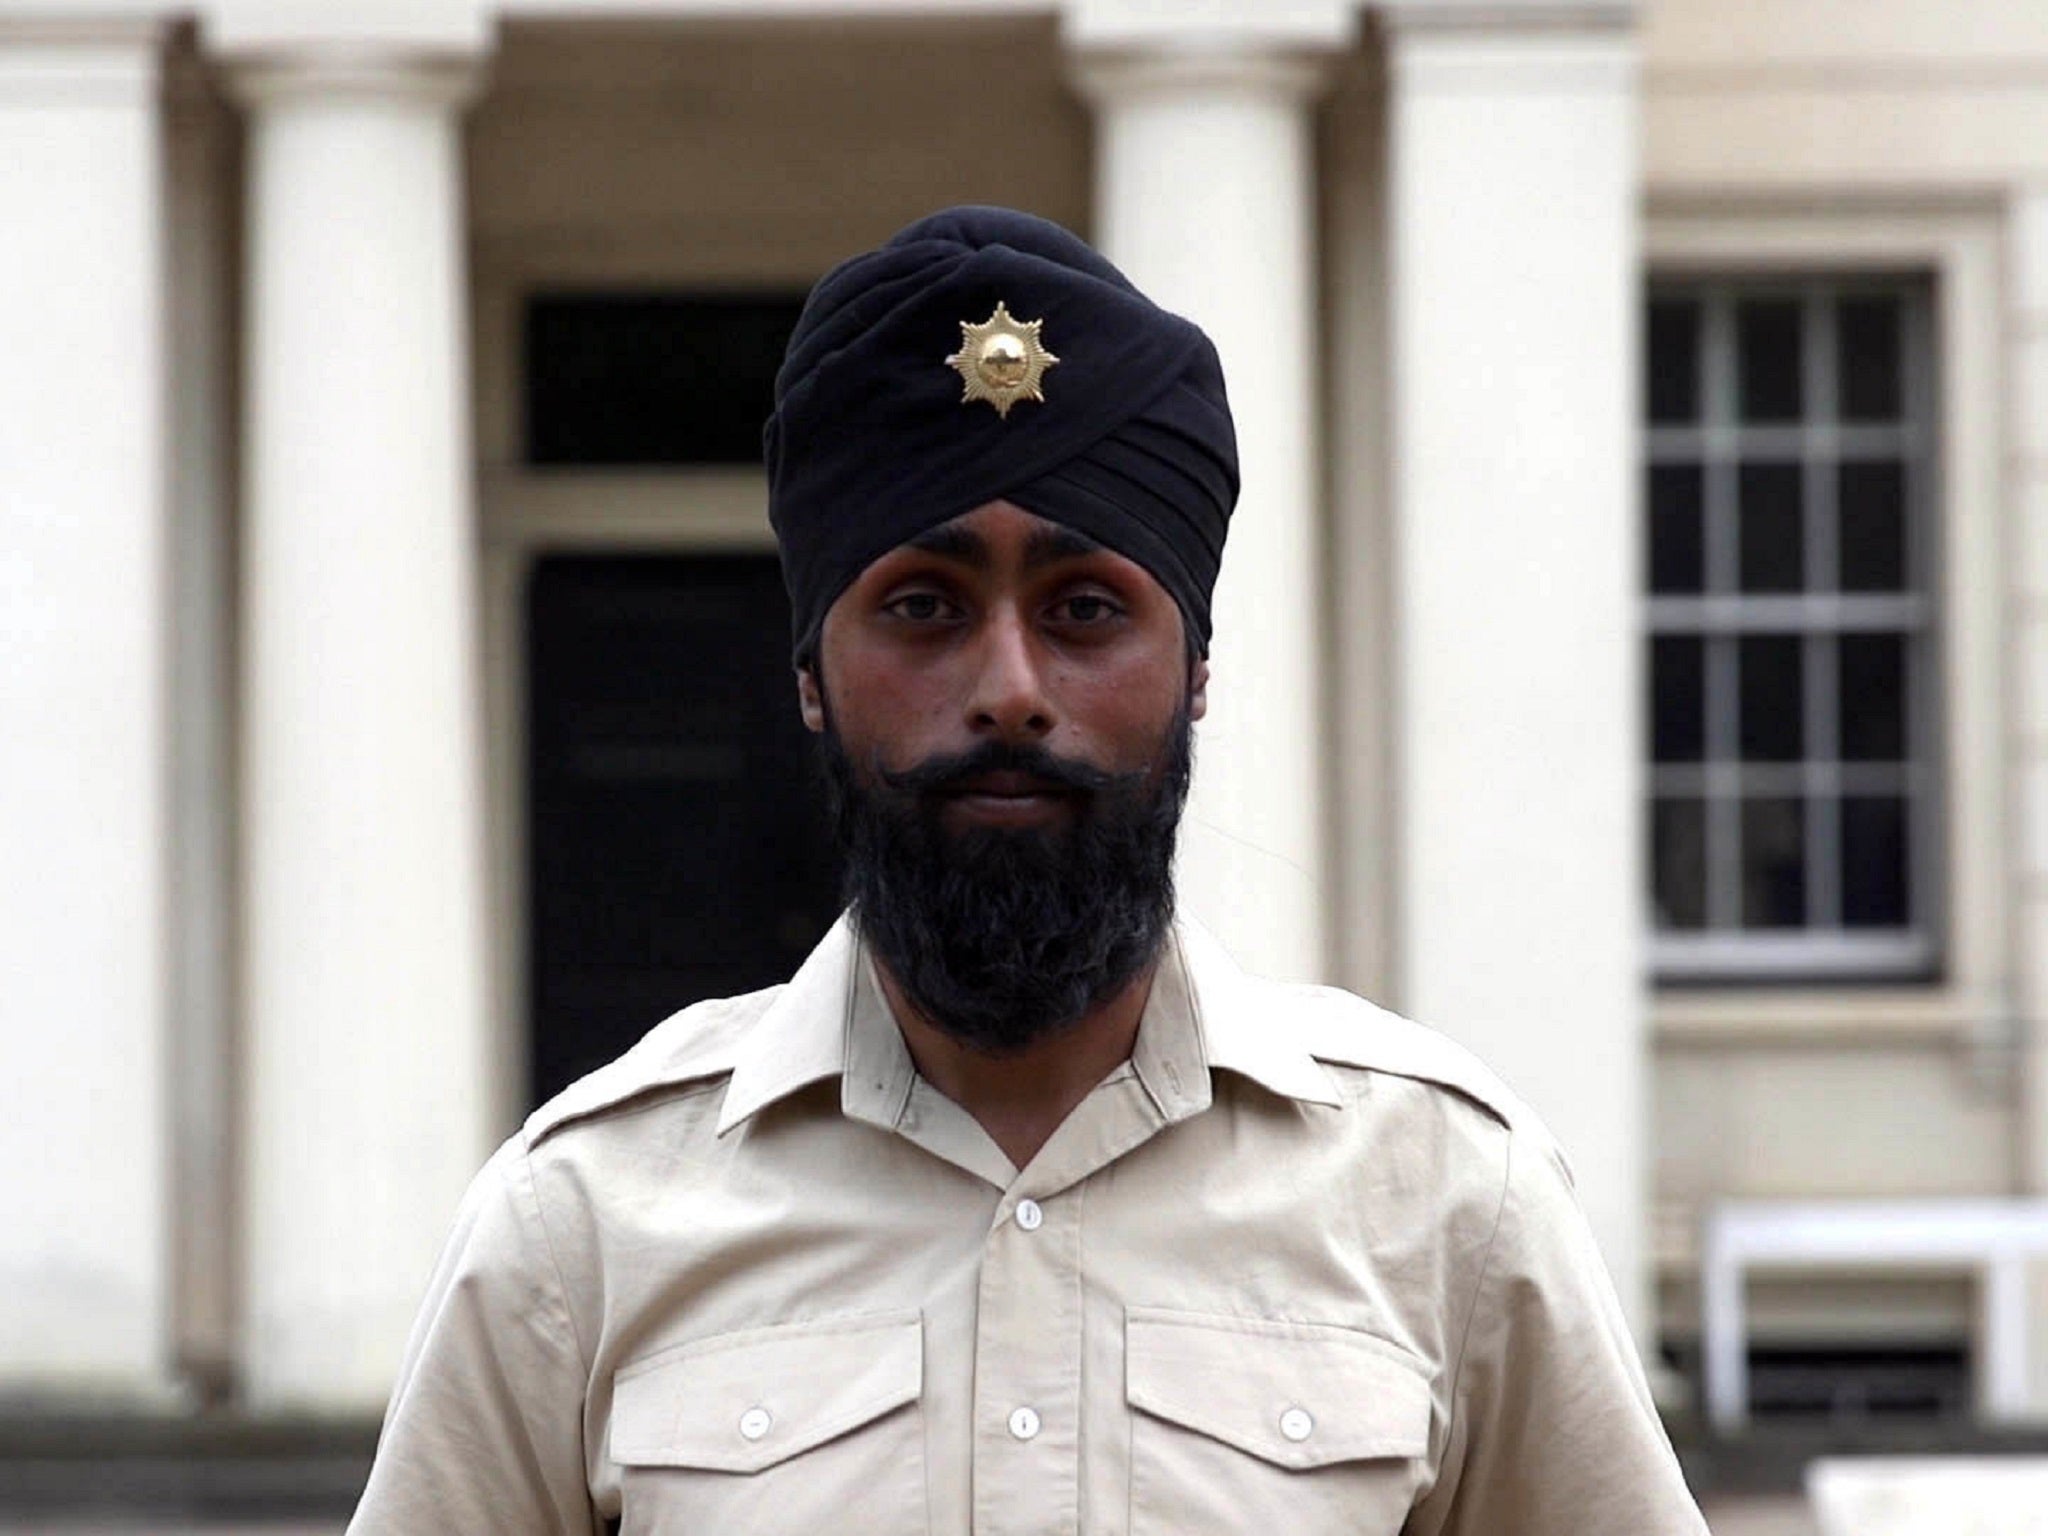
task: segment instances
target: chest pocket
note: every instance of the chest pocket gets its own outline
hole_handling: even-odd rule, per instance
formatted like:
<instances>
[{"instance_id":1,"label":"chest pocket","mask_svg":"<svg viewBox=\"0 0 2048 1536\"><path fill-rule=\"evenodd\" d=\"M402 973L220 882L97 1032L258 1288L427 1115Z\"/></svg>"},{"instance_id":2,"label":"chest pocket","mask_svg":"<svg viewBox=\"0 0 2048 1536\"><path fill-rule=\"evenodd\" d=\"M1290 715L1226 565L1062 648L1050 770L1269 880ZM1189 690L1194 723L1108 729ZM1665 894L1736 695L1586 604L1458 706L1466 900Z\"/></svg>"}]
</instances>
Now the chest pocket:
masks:
<instances>
[{"instance_id":1,"label":"chest pocket","mask_svg":"<svg viewBox=\"0 0 2048 1536\"><path fill-rule=\"evenodd\" d=\"M919 1313L908 1311L756 1329L677 1346L622 1367L615 1378L609 1449L622 1470L624 1536L687 1532L691 1536L775 1536L837 1528L858 1509L861 1529L883 1536L922 1536L928 1531L922 1414L922 1328Z\"/></svg>"},{"instance_id":2,"label":"chest pocket","mask_svg":"<svg viewBox=\"0 0 2048 1536\"><path fill-rule=\"evenodd\" d=\"M1134 1308L1126 1311L1126 1390L1132 1421L1130 1536L1204 1536L1262 1527L1296 1536L1375 1536L1399 1532L1423 1480L1431 1409L1431 1383L1419 1360L1389 1341L1349 1328Z\"/></svg>"}]
</instances>

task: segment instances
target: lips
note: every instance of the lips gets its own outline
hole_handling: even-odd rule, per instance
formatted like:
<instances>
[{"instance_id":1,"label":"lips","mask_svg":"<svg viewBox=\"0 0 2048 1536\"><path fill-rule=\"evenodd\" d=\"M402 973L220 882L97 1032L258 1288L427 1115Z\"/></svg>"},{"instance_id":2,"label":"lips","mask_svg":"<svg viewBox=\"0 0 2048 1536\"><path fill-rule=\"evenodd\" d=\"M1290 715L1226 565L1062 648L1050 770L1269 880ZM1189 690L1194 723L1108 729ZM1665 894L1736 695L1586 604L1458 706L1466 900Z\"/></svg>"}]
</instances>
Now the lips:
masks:
<instances>
[{"instance_id":1,"label":"lips","mask_svg":"<svg viewBox=\"0 0 2048 1536\"><path fill-rule=\"evenodd\" d=\"M1068 816L1075 792L1059 782L1022 771L1006 770L967 775L946 786L943 798L953 814L980 823L1019 827L1043 824Z\"/></svg>"},{"instance_id":2,"label":"lips","mask_svg":"<svg viewBox=\"0 0 2048 1536\"><path fill-rule=\"evenodd\" d=\"M953 797L982 797L998 799L1029 799L1045 797L1064 797L1071 792L1059 783L1027 772L1012 770L989 772L967 776L948 786L947 794Z\"/></svg>"}]
</instances>

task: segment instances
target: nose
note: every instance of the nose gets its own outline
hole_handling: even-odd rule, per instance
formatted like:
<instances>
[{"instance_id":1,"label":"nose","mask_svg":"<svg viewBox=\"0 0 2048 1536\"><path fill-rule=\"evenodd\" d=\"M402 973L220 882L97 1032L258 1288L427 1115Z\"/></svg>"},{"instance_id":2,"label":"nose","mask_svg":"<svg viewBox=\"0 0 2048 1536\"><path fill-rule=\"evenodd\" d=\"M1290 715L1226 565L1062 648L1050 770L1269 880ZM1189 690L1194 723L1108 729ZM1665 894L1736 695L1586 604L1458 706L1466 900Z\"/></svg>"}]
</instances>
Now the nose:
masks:
<instances>
[{"instance_id":1,"label":"nose","mask_svg":"<svg viewBox=\"0 0 2048 1536\"><path fill-rule=\"evenodd\" d=\"M1042 662L1020 613L1006 605L993 611L982 625L968 712L970 728L976 736L1015 741L1043 739L1053 729L1053 711L1046 690Z\"/></svg>"}]
</instances>

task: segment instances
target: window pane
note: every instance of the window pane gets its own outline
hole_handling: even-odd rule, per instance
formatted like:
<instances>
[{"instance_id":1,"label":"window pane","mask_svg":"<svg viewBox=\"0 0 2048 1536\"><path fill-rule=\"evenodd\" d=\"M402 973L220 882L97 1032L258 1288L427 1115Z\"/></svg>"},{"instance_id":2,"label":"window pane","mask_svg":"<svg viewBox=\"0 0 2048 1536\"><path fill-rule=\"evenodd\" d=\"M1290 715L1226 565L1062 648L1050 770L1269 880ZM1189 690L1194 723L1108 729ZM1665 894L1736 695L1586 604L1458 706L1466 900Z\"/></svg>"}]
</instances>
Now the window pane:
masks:
<instances>
[{"instance_id":1,"label":"window pane","mask_svg":"<svg viewBox=\"0 0 2048 1536\"><path fill-rule=\"evenodd\" d=\"M1908 923L1907 874L1907 801L1900 796L1850 796L1842 803L1842 885L1844 921L1848 927L1902 927Z\"/></svg>"},{"instance_id":2,"label":"window pane","mask_svg":"<svg viewBox=\"0 0 2048 1536\"><path fill-rule=\"evenodd\" d=\"M1844 592L1905 591L1908 572L1904 465L1896 460L1842 463L1838 473L1840 564L1840 587Z\"/></svg>"},{"instance_id":3,"label":"window pane","mask_svg":"<svg viewBox=\"0 0 2048 1536\"><path fill-rule=\"evenodd\" d=\"M1904 394L1902 376L1901 301L1890 297L1867 297L1841 300L1837 307L1838 351L1842 419L1852 421L1891 421L1901 417Z\"/></svg>"},{"instance_id":4,"label":"window pane","mask_svg":"<svg viewBox=\"0 0 2048 1536\"><path fill-rule=\"evenodd\" d=\"M1845 760L1896 762L1906 759L1906 708L1905 637L1895 634L1855 634L1839 638L1840 709L1842 756Z\"/></svg>"},{"instance_id":5,"label":"window pane","mask_svg":"<svg viewBox=\"0 0 2048 1536\"><path fill-rule=\"evenodd\" d=\"M1804 926L1806 893L1803 801L1791 798L1760 798L1747 801L1742 806L1742 895L1741 922L1745 928L1779 928Z\"/></svg>"},{"instance_id":6,"label":"window pane","mask_svg":"<svg viewBox=\"0 0 2048 1536\"><path fill-rule=\"evenodd\" d=\"M1656 300L1650 304L1647 337L1647 390L1650 421L1660 424L1692 422L1699 418L1700 332L1700 306L1696 300Z\"/></svg>"},{"instance_id":7,"label":"window pane","mask_svg":"<svg viewBox=\"0 0 2048 1536\"><path fill-rule=\"evenodd\" d=\"M1739 738L1743 760L1776 762L1800 760L1804 750L1802 640L1796 636L1743 636L1739 643Z\"/></svg>"},{"instance_id":8,"label":"window pane","mask_svg":"<svg viewBox=\"0 0 2048 1536\"><path fill-rule=\"evenodd\" d=\"M1795 421L1802 415L1803 395L1801 376L1801 307L1797 300L1751 300L1738 305L1737 321L1742 420L1753 422Z\"/></svg>"},{"instance_id":9,"label":"window pane","mask_svg":"<svg viewBox=\"0 0 2048 1536\"><path fill-rule=\"evenodd\" d=\"M1743 464L1739 477L1740 583L1745 592L1777 592L1801 590L1804 582L1804 555L1802 471L1798 464Z\"/></svg>"},{"instance_id":10,"label":"window pane","mask_svg":"<svg viewBox=\"0 0 2048 1536\"><path fill-rule=\"evenodd\" d=\"M1691 798L1660 798L1652 804L1652 833L1653 898L1656 926L1661 929L1700 929L1706 926L1706 819L1704 802Z\"/></svg>"},{"instance_id":11,"label":"window pane","mask_svg":"<svg viewBox=\"0 0 2048 1536\"><path fill-rule=\"evenodd\" d=\"M1704 545L1703 538L1704 470L1699 464L1673 464L1653 466L1648 485L1650 586L1652 593L1700 593L1704 586Z\"/></svg>"},{"instance_id":12,"label":"window pane","mask_svg":"<svg viewBox=\"0 0 2048 1536\"><path fill-rule=\"evenodd\" d=\"M1704 701L1704 643L1698 636L1664 636L1653 639L1650 682L1654 761L1662 762L1697 762L1703 758L1705 746Z\"/></svg>"}]
</instances>

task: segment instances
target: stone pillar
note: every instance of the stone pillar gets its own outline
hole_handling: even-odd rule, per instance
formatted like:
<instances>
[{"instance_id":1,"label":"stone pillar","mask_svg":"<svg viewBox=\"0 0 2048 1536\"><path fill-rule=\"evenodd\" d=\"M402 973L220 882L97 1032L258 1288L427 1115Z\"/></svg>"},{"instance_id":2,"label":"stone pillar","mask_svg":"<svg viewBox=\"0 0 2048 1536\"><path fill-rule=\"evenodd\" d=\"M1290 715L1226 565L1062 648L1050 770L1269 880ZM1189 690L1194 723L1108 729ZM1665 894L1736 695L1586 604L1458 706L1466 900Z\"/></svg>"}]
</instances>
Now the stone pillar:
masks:
<instances>
[{"instance_id":1,"label":"stone pillar","mask_svg":"<svg viewBox=\"0 0 2048 1536\"><path fill-rule=\"evenodd\" d=\"M1636 385L1639 290L1634 45L1627 4L1525 6L1510 0L1405 0L1383 7L1387 83L1390 414L1388 436L1396 658L1393 662L1398 1002L1472 1046L1541 1112L1571 1154L1583 1200L1640 1334L1649 1314L1644 1256L1646 996L1639 952L1642 900Z\"/></svg>"},{"instance_id":2,"label":"stone pillar","mask_svg":"<svg viewBox=\"0 0 2048 1536\"><path fill-rule=\"evenodd\" d=\"M2013 930L2018 1018L2022 1184L2030 1194L2048 1193L2048 184L2016 188L2008 208L2007 287L2011 307L2006 327L2010 395L2008 461L2011 541L2008 618L2016 716L2009 731L2016 830L2011 857ZM2030 1412L2048 1419L2048 1264L2033 1265Z\"/></svg>"},{"instance_id":3,"label":"stone pillar","mask_svg":"<svg viewBox=\"0 0 2048 1536\"><path fill-rule=\"evenodd\" d=\"M1081 53L1076 80L1097 114L1095 243L1157 302L1202 324L1220 350L1235 418L1244 483L1217 589L1208 718L1200 728L1195 781L1182 836L1180 879L1184 909L1213 928L1251 969L1290 979L1321 979L1327 971L1324 660L1315 307L1315 208L1311 108L1321 71L1310 56L1252 47L1187 51L1183 35L1177 47Z\"/></svg>"},{"instance_id":4,"label":"stone pillar","mask_svg":"<svg viewBox=\"0 0 2048 1536\"><path fill-rule=\"evenodd\" d=\"M44 1388L148 1395L167 1383L167 1224L165 1202L167 971L166 449L160 32L156 24L0 20L0 622L0 1043L7 1079L0 1129L0 1378L16 1393Z\"/></svg>"},{"instance_id":5,"label":"stone pillar","mask_svg":"<svg viewBox=\"0 0 2048 1536\"><path fill-rule=\"evenodd\" d=\"M283 45L235 59L232 83L247 112L244 716L247 1069L246 1188L246 1376L251 1402L267 1409L374 1410L387 1393L413 1313L462 1188L487 1153L493 1118L485 994L482 805L460 112L473 84L470 58L416 50Z\"/></svg>"}]
</instances>

